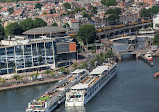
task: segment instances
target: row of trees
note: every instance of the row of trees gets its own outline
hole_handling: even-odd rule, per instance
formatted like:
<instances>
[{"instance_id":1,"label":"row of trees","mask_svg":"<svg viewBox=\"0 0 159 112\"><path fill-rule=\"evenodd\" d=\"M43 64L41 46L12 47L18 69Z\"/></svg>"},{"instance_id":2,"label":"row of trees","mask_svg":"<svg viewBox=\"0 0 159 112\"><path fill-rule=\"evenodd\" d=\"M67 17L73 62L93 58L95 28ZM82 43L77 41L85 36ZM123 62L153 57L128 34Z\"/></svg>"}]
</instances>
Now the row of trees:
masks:
<instances>
[{"instance_id":1,"label":"row of trees","mask_svg":"<svg viewBox=\"0 0 159 112\"><path fill-rule=\"evenodd\" d=\"M75 9L70 11L68 9L67 12L66 10L67 14L64 15L75 14L82 11L87 10L84 8L75 7Z\"/></svg>"},{"instance_id":2,"label":"row of trees","mask_svg":"<svg viewBox=\"0 0 159 112\"><path fill-rule=\"evenodd\" d=\"M10 25L6 26L5 31L6 35L18 35L22 34L22 32L29 30L33 28L40 27L48 25L47 24L45 21L39 18L37 18L34 20L33 20L30 18L24 20L18 24L17 22L9 24Z\"/></svg>"},{"instance_id":3,"label":"row of trees","mask_svg":"<svg viewBox=\"0 0 159 112\"><path fill-rule=\"evenodd\" d=\"M73 66L74 69L84 69L88 67L88 66L87 62L81 62L79 66L78 65L77 63L74 63Z\"/></svg>"},{"instance_id":4,"label":"row of trees","mask_svg":"<svg viewBox=\"0 0 159 112\"><path fill-rule=\"evenodd\" d=\"M102 63L106 61L107 58L111 58L113 56L113 52L111 50L105 53L106 54L102 53L98 54L95 58L91 60L90 65L91 63L91 67L94 67L95 66L95 62L96 62L101 65ZM88 63L86 62L81 62L79 66L76 62L75 64L74 62L73 67L75 69L83 69L88 67Z\"/></svg>"},{"instance_id":5,"label":"row of trees","mask_svg":"<svg viewBox=\"0 0 159 112\"><path fill-rule=\"evenodd\" d=\"M41 1L39 0L1 0L1 2L15 2L16 3L20 1Z\"/></svg>"},{"instance_id":6,"label":"row of trees","mask_svg":"<svg viewBox=\"0 0 159 112\"><path fill-rule=\"evenodd\" d=\"M105 14L109 14L108 21L109 26L110 25L114 25L119 23L119 16L121 13L121 8L112 8L108 9L105 13Z\"/></svg>"},{"instance_id":7,"label":"row of trees","mask_svg":"<svg viewBox=\"0 0 159 112\"><path fill-rule=\"evenodd\" d=\"M148 19L153 17L153 15L159 13L159 6L151 6L153 7L148 9L144 8L142 9L141 12L141 17L143 17L148 18Z\"/></svg>"},{"instance_id":8,"label":"row of trees","mask_svg":"<svg viewBox=\"0 0 159 112\"><path fill-rule=\"evenodd\" d=\"M101 3L105 5L107 7L112 6L116 6L117 4L116 0L101 0Z\"/></svg>"}]
</instances>

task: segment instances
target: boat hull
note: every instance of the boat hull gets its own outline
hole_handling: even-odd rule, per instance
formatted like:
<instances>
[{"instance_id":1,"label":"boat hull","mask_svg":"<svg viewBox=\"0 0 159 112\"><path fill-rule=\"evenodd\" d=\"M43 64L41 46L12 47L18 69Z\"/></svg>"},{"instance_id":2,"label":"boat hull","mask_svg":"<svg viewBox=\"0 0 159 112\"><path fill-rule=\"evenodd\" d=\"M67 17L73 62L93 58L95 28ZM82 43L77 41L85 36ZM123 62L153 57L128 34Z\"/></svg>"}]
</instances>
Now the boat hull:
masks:
<instances>
[{"instance_id":1,"label":"boat hull","mask_svg":"<svg viewBox=\"0 0 159 112\"><path fill-rule=\"evenodd\" d=\"M107 80L98 88L100 89L96 89L98 90L92 94L92 97L91 95L89 99L85 99L84 104L85 104L91 100L104 86L116 75L116 72L114 72L114 73L110 75L107 77L106 76ZM82 106L84 106L83 104Z\"/></svg>"}]
</instances>

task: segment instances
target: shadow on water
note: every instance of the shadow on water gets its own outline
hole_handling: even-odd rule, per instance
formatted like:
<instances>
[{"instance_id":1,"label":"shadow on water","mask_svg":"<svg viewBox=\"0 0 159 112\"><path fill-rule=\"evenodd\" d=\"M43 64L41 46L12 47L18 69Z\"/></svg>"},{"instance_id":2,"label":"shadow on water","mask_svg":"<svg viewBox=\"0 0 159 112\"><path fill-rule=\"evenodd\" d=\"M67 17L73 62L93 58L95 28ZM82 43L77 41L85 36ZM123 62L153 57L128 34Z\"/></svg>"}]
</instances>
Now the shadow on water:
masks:
<instances>
[{"instance_id":1,"label":"shadow on water","mask_svg":"<svg viewBox=\"0 0 159 112\"><path fill-rule=\"evenodd\" d=\"M65 107L65 112L86 112L86 110L84 106L80 106L82 107Z\"/></svg>"},{"instance_id":2,"label":"shadow on water","mask_svg":"<svg viewBox=\"0 0 159 112\"><path fill-rule=\"evenodd\" d=\"M129 54L125 54L121 56L121 60L123 61L134 60L136 59L136 55Z\"/></svg>"}]
</instances>

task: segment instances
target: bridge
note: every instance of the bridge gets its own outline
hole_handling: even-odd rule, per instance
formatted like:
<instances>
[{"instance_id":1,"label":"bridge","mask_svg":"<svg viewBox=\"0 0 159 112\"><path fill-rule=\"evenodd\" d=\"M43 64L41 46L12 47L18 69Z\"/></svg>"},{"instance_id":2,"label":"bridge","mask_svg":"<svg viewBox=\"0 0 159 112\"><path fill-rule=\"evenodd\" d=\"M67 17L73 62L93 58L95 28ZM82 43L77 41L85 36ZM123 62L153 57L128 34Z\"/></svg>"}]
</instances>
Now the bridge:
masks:
<instances>
[{"instance_id":1,"label":"bridge","mask_svg":"<svg viewBox=\"0 0 159 112\"><path fill-rule=\"evenodd\" d=\"M145 49L129 49L124 51L119 51L115 52L116 55L119 59L120 61L122 57L124 55L133 55L137 58L142 55L147 53L149 51Z\"/></svg>"},{"instance_id":2,"label":"bridge","mask_svg":"<svg viewBox=\"0 0 159 112\"><path fill-rule=\"evenodd\" d=\"M127 36L123 37L117 37L113 39L110 39L111 42L118 40L124 39L128 39L132 37L130 36Z\"/></svg>"},{"instance_id":3,"label":"bridge","mask_svg":"<svg viewBox=\"0 0 159 112\"><path fill-rule=\"evenodd\" d=\"M120 37L117 37L119 36L113 37L113 39L110 39L111 42L124 39L129 39L133 36L136 36L134 35L130 36ZM154 38L154 35L137 35L137 38ZM121 36L121 35L120 34L120 36Z\"/></svg>"},{"instance_id":4,"label":"bridge","mask_svg":"<svg viewBox=\"0 0 159 112\"><path fill-rule=\"evenodd\" d=\"M106 35L110 35L110 33L115 33L121 31L128 30L133 28L145 26L149 26L152 22L147 22L149 23L136 24L136 25L124 27L110 30L107 30L102 32L98 32L97 35L98 36Z\"/></svg>"}]
</instances>

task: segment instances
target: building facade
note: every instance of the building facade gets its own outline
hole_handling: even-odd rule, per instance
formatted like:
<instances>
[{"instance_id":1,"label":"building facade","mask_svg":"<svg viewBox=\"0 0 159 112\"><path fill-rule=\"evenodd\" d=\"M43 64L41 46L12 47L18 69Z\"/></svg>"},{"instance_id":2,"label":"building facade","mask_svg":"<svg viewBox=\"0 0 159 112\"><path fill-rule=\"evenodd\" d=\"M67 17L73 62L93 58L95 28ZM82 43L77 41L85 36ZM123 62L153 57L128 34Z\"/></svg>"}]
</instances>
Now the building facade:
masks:
<instances>
[{"instance_id":1,"label":"building facade","mask_svg":"<svg viewBox=\"0 0 159 112\"><path fill-rule=\"evenodd\" d=\"M125 24L132 23L133 22L137 22L139 17L139 13L132 11L125 11L123 14L122 12L120 16L119 14L120 23Z\"/></svg>"},{"instance_id":2,"label":"building facade","mask_svg":"<svg viewBox=\"0 0 159 112\"><path fill-rule=\"evenodd\" d=\"M69 36L57 37L52 38L45 36L34 39L28 39L29 41L28 43L22 44L8 45L0 46L0 75L9 74L19 73L26 72L30 72L40 70L44 70L50 68L54 69L58 67L67 66L71 63L69 62L76 59L76 43L74 42L69 41ZM22 41L26 41L26 39L24 40L20 40ZM7 40L5 41L10 41L8 40Z\"/></svg>"},{"instance_id":3,"label":"building facade","mask_svg":"<svg viewBox=\"0 0 159 112\"><path fill-rule=\"evenodd\" d=\"M158 30L159 28L159 14L155 14L153 17L153 29Z\"/></svg>"}]
</instances>

